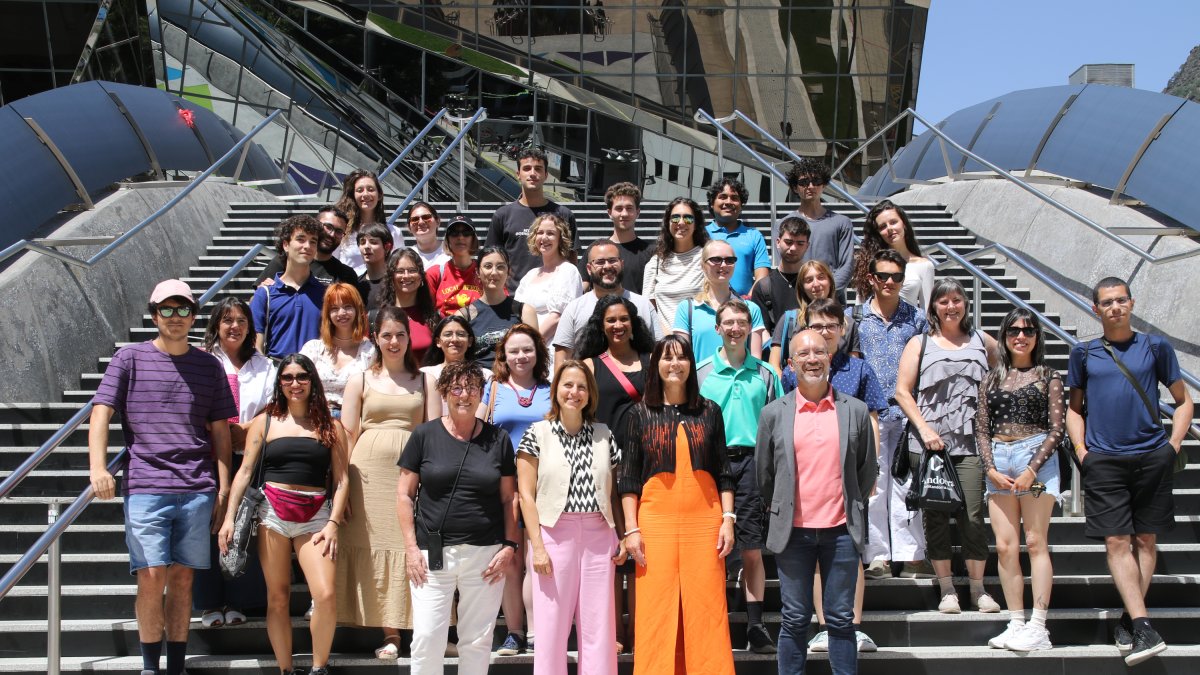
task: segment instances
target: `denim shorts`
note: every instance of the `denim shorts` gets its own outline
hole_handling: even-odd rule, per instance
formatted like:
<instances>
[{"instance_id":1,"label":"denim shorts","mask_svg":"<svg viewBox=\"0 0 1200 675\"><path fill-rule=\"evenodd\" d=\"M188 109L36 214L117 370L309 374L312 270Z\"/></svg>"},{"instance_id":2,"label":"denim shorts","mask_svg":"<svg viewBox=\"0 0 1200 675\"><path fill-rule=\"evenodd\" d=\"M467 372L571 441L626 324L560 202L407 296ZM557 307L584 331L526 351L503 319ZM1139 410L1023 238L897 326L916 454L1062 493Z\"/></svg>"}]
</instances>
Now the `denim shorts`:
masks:
<instances>
[{"instance_id":1,"label":"denim shorts","mask_svg":"<svg viewBox=\"0 0 1200 675\"><path fill-rule=\"evenodd\" d=\"M314 534L322 530L331 518L331 507L330 500L326 499L320 509L309 521L301 523L283 520L276 513L268 499L264 498L260 506L258 513L261 525L289 539ZM303 492L302 494L324 494Z\"/></svg>"},{"instance_id":2,"label":"denim shorts","mask_svg":"<svg viewBox=\"0 0 1200 675\"><path fill-rule=\"evenodd\" d=\"M131 575L144 568L177 564L195 569L208 569L210 565L209 545L212 511L215 499L215 492L174 494L126 494L124 505L126 541L129 552Z\"/></svg>"},{"instance_id":3,"label":"denim shorts","mask_svg":"<svg viewBox=\"0 0 1200 675\"><path fill-rule=\"evenodd\" d=\"M992 451L995 468L1003 475L1015 479L1023 472L1046 439L1046 434L1042 433L1022 440L1007 442L992 439ZM1057 454L1053 454L1041 465L1035 480L1045 484L1045 494L1057 500L1060 496L1060 474ZM1006 495L1014 495L1013 490L999 490L985 474L984 481L987 495L999 494ZM1026 491L1015 493L1017 496L1032 494Z\"/></svg>"}]
</instances>

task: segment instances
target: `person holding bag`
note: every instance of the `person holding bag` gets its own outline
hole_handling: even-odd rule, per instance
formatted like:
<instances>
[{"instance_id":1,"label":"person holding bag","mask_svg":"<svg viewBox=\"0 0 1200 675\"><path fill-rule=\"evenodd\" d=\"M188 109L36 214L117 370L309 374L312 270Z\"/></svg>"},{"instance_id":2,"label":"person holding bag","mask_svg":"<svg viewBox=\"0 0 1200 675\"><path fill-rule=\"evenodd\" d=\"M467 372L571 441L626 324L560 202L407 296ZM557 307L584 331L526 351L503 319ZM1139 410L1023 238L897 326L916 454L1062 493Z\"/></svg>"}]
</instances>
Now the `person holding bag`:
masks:
<instances>
[{"instance_id":1,"label":"person holding bag","mask_svg":"<svg viewBox=\"0 0 1200 675\"><path fill-rule=\"evenodd\" d=\"M983 588L985 563L989 554L987 530L983 516L983 474L974 432L979 386L989 368L997 362L997 345L994 339L974 330L967 308L965 290L955 279L943 279L935 283L928 311L929 335L911 337L901 356L894 397L910 422L908 444L912 466L919 466L924 459L918 453L933 453L956 473L965 501L965 509L955 517L970 580L971 606L982 612L998 612L1001 608ZM951 561L950 512L922 508L928 557L939 582L941 597L938 608L943 613L960 613L959 597L952 584Z\"/></svg>"},{"instance_id":2,"label":"person holding bag","mask_svg":"<svg viewBox=\"0 0 1200 675\"><path fill-rule=\"evenodd\" d=\"M346 485L347 445L342 425L330 415L315 365L303 354L290 354L282 360L275 383L273 400L263 416L256 418L247 433L245 459L231 486L231 502L240 503L261 461L262 490L265 498L259 509L258 547L267 588L267 633L282 674L293 673L292 630L289 612L292 553L296 554L313 599L313 612L311 622L313 675L325 675L336 623L335 590L335 561L337 554L338 529L344 521L347 497ZM229 510L218 535L222 556L229 552L236 512ZM325 489L332 475L333 495Z\"/></svg>"}]
</instances>

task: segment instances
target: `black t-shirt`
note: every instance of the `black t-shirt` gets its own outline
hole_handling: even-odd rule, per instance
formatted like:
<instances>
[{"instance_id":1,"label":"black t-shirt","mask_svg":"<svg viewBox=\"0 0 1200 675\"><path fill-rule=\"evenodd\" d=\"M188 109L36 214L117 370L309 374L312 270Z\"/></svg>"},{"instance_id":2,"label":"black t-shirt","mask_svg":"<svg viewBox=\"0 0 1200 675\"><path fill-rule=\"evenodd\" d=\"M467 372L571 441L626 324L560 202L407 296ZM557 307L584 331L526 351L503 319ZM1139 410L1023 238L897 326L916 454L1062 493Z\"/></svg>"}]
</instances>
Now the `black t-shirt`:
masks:
<instances>
[{"instance_id":1,"label":"black t-shirt","mask_svg":"<svg viewBox=\"0 0 1200 675\"><path fill-rule=\"evenodd\" d=\"M608 426L613 433L619 447L623 447L626 426L624 418L630 409L636 404L625 389L599 357L591 359L597 384L598 404L595 412L596 420ZM650 364L650 354L639 354L642 370L623 373L637 393L644 394L646 377Z\"/></svg>"},{"instance_id":2,"label":"black t-shirt","mask_svg":"<svg viewBox=\"0 0 1200 675\"><path fill-rule=\"evenodd\" d=\"M377 280L370 280L366 272L355 281L369 314L374 312L382 305L382 297L385 290L384 282L388 277L386 274ZM373 314L370 314L373 321Z\"/></svg>"},{"instance_id":3,"label":"black t-shirt","mask_svg":"<svg viewBox=\"0 0 1200 675\"><path fill-rule=\"evenodd\" d=\"M510 293L514 293L520 281L528 271L541 266L541 258L530 253L527 244L527 236L529 227L537 216L546 213L556 214L567 222L573 244L578 249L577 227L575 217L568 208L549 199L545 205L538 207L530 207L515 201L501 207L494 213L485 241L485 246L500 246L504 248L509 257L510 273L507 286Z\"/></svg>"},{"instance_id":4,"label":"black t-shirt","mask_svg":"<svg viewBox=\"0 0 1200 675\"><path fill-rule=\"evenodd\" d=\"M417 473L420 479L415 518L416 534L419 548L427 548L427 532L436 530L444 522L442 533L444 545L464 544L482 546L500 543L505 537L504 521L500 487L501 478L516 474L514 451L508 433L491 424L480 422L482 431L469 441L463 442L450 435L440 418L417 426L405 446L398 463L401 468ZM451 492L461 463L462 469L451 504Z\"/></svg>"},{"instance_id":5,"label":"black t-shirt","mask_svg":"<svg viewBox=\"0 0 1200 675\"><path fill-rule=\"evenodd\" d=\"M514 300L511 296L507 296L499 305L490 305L480 298L467 307L470 325L475 336L475 344L469 356L483 368L492 369L494 365L496 347L511 327L521 321L521 313L525 304Z\"/></svg>"},{"instance_id":6,"label":"black t-shirt","mask_svg":"<svg viewBox=\"0 0 1200 675\"><path fill-rule=\"evenodd\" d=\"M614 242L618 248L618 252L623 264L622 286L626 289L638 294L642 294L644 270L648 262L653 256L655 248L653 243L639 238L627 243ZM587 283L589 276L586 268L587 262L587 252L593 242L589 242L588 246L579 248L580 254L577 265L582 279ZM608 236L596 241L611 241Z\"/></svg>"},{"instance_id":7,"label":"black t-shirt","mask_svg":"<svg viewBox=\"0 0 1200 675\"><path fill-rule=\"evenodd\" d=\"M327 286L335 282L346 283L358 287L358 276L353 269L336 258L331 258L323 262L315 259L310 263L310 274L323 284ZM284 271L285 265L282 257L276 256L267 266L256 280L255 286L261 284L264 280Z\"/></svg>"},{"instance_id":8,"label":"black t-shirt","mask_svg":"<svg viewBox=\"0 0 1200 675\"><path fill-rule=\"evenodd\" d=\"M795 286L798 273L785 275L777 269L771 269L767 277L756 283L751 293L751 300L757 304L762 311L763 322L769 333L773 335L778 322L788 310L798 309L799 305L796 296Z\"/></svg>"}]
</instances>

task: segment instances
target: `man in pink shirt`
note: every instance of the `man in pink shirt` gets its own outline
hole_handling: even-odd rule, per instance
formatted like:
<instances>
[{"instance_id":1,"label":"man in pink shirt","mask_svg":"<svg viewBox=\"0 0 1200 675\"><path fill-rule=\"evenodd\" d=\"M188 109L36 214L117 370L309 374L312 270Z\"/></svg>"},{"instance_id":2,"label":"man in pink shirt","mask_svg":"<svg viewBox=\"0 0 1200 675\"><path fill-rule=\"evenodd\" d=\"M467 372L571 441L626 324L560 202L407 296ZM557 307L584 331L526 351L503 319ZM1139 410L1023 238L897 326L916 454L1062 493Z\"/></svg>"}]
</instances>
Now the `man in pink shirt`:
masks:
<instances>
[{"instance_id":1,"label":"man in pink shirt","mask_svg":"<svg viewBox=\"0 0 1200 675\"><path fill-rule=\"evenodd\" d=\"M805 670L808 631L813 611L813 572L819 564L824 585L824 610L829 636L829 662L834 675L857 674L857 649L853 619L854 596L861 556L867 541L866 501L874 488L878 468L869 412L864 402L834 390L828 380L831 356L820 333L807 329L796 334L789 345L790 364L797 375L797 389L763 407L755 451L755 458L762 498L770 504L766 548L775 554L782 599L782 624L778 644L778 670L781 675L799 675Z\"/></svg>"}]
</instances>

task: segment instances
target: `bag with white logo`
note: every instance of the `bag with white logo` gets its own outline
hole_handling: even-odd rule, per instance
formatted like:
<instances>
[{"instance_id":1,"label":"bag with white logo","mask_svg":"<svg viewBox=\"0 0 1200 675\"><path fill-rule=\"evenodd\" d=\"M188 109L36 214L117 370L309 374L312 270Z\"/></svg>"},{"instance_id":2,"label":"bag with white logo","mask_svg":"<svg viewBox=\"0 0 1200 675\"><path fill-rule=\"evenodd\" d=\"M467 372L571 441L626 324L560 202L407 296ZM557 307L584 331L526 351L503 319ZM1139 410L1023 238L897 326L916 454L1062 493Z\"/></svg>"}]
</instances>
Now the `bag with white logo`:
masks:
<instances>
[{"instance_id":1,"label":"bag with white logo","mask_svg":"<svg viewBox=\"0 0 1200 675\"><path fill-rule=\"evenodd\" d=\"M948 456L938 452L923 452L919 474L919 483L917 487L919 497L918 504L922 510L956 513L965 507L965 498L956 471Z\"/></svg>"}]
</instances>

